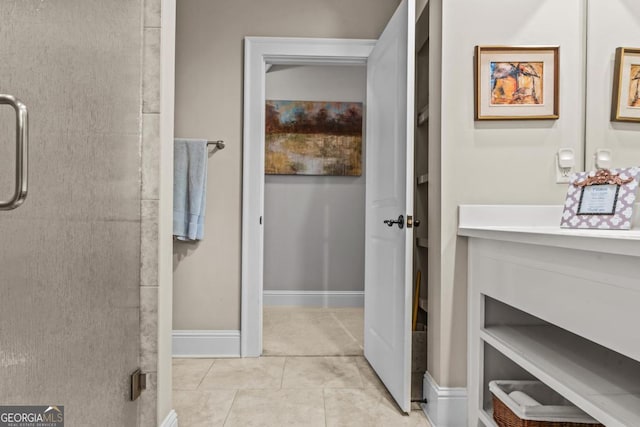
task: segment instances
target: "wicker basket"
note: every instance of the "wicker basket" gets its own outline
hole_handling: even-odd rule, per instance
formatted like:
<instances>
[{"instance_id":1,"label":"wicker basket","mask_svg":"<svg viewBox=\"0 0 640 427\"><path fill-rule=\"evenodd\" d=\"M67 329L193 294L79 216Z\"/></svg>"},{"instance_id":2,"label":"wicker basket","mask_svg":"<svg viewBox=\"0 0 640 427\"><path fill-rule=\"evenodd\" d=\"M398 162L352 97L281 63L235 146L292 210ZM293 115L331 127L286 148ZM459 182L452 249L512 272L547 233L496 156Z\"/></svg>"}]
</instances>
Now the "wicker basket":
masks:
<instances>
[{"instance_id":1,"label":"wicker basket","mask_svg":"<svg viewBox=\"0 0 640 427\"><path fill-rule=\"evenodd\" d=\"M510 399L507 393L514 390L519 390L525 392L532 390L538 393L539 397L541 389L544 393L555 394L551 399L552 406L539 406L542 408L560 407L565 409L569 409L569 403L543 384L537 381L491 381L490 386L493 397L493 417L499 427L605 427L601 424L596 422L575 408L576 414L575 419L571 419L571 416L566 415L562 421L549 416L549 420L540 419L544 417L528 417L536 419L526 419L518 416L511 407L518 407L516 403ZM503 400L509 402L508 406ZM539 399L544 403L544 399ZM563 406L554 406L559 404Z\"/></svg>"}]
</instances>

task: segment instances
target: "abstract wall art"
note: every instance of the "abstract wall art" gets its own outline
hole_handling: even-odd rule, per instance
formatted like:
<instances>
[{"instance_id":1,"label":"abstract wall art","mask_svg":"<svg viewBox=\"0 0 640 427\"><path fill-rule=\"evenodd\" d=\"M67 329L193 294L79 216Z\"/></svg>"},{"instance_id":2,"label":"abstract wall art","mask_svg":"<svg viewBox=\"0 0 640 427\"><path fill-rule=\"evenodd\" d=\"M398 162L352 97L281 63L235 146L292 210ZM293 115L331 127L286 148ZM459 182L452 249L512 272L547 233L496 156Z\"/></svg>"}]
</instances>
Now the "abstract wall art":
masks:
<instances>
[{"instance_id":1,"label":"abstract wall art","mask_svg":"<svg viewBox=\"0 0 640 427\"><path fill-rule=\"evenodd\" d=\"M627 48L619 47L616 52L614 71L611 121L640 122L640 48Z\"/></svg>"},{"instance_id":2,"label":"abstract wall art","mask_svg":"<svg viewBox=\"0 0 640 427\"><path fill-rule=\"evenodd\" d=\"M275 100L267 100L265 115L265 175L319 175L360 176L362 172L362 150L363 122L362 103L356 102L306 101Z\"/></svg>"},{"instance_id":3,"label":"abstract wall art","mask_svg":"<svg viewBox=\"0 0 640 427\"><path fill-rule=\"evenodd\" d=\"M475 59L475 120L550 119L558 119L559 48L557 47L476 46Z\"/></svg>"}]
</instances>

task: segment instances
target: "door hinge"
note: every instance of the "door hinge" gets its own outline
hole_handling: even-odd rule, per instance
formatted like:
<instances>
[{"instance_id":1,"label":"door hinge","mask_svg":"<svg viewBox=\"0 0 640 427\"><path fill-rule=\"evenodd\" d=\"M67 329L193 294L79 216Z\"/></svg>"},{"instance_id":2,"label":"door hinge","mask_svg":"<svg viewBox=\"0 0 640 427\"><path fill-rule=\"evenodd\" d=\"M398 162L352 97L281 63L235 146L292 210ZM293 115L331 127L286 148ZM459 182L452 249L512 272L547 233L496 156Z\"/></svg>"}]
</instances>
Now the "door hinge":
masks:
<instances>
[{"instance_id":1,"label":"door hinge","mask_svg":"<svg viewBox=\"0 0 640 427\"><path fill-rule=\"evenodd\" d=\"M141 395L142 391L146 389L146 384L147 374L144 373L138 368L135 372L131 374L130 379L130 400L135 401Z\"/></svg>"}]
</instances>

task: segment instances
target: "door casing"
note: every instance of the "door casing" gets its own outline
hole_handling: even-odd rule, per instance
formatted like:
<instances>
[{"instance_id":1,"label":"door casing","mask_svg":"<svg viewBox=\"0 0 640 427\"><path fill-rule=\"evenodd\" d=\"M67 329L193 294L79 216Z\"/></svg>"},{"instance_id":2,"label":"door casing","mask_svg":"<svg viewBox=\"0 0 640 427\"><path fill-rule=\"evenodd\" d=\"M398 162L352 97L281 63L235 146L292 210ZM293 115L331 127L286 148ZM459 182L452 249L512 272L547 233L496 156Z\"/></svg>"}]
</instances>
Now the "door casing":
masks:
<instances>
[{"instance_id":1,"label":"door casing","mask_svg":"<svg viewBox=\"0 0 640 427\"><path fill-rule=\"evenodd\" d=\"M265 92L267 64L280 65L336 65L365 64L377 40L359 39L294 38L260 37L246 37L244 43L244 114L243 137L243 178L241 296L241 357L259 357L262 353L263 266L264 233L263 225L264 203Z\"/></svg>"}]
</instances>

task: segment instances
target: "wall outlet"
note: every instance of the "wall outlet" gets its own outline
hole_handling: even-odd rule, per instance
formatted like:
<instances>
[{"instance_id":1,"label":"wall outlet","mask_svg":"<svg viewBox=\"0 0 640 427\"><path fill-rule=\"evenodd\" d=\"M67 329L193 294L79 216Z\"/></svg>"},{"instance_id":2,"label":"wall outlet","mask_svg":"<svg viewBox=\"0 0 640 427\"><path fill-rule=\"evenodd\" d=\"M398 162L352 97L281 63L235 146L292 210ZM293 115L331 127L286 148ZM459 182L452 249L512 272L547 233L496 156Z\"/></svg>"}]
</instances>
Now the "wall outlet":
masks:
<instances>
[{"instance_id":1,"label":"wall outlet","mask_svg":"<svg viewBox=\"0 0 640 427\"><path fill-rule=\"evenodd\" d=\"M597 148L594 157L594 164L597 169L608 169L612 167L612 150L608 149L603 149Z\"/></svg>"},{"instance_id":2,"label":"wall outlet","mask_svg":"<svg viewBox=\"0 0 640 427\"><path fill-rule=\"evenodd\" d=\"M575 165L575 157L574 150L570 148L561 148L556 155L556 182L563 184L570 183L571 177L574 171Z\"/></svg>"}]
</instances>

